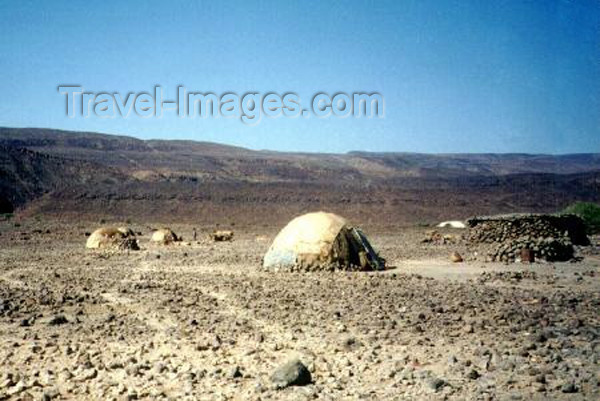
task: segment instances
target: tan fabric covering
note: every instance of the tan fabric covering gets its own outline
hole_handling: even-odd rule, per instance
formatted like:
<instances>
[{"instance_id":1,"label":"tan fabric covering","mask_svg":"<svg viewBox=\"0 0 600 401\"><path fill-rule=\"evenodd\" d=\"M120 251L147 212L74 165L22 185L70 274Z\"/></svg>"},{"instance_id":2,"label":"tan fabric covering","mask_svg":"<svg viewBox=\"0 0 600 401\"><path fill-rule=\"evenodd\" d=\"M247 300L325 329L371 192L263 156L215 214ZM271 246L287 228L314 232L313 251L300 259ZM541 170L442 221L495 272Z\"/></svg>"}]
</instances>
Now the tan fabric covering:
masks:
<instances>
[{"instance_id":1,"label":"tan fabric covering","mask_svg":"<svg viewBox=\"0 0 600 401\"><path fill-rule=\"evenodd\" d=\"M164 244L168 244L179 240L178 236L170 229L168 228L163 228L157 230L153 232L151 239L151 241Z\"/></svg>"},{"instance_id":2,"label":"tan fabric covering","mask_svg":"<svg viewBox=\"0 0 600 401\"><path fill-rule=\"evenodd\" d=\"M460 221L445 221L438 224L437 227L444 228L442 227L459 228L466 228L466 226L464 222Z\"/></svg>"},{"instance_id":3,"label":"tan fabric covering","mask_svg":"<svg viewBox=\"0 0 600 401\"><path fill-rule=\"evenodd\" d=\"M331 213L320 212L306 214L295 218L285 227L279 233L272 244L272 248L283 250L290 250L299 255L316 257L318 259L327 258L331 252L333 243L340 231L346 224L346 220L341 217Z\"/></svg>"},{"instance_id":4,"label":"tan fabric covering","mask_svg":"<svg viewBox=\"0 0 600 401\"><path fill-rule=\"evenodd\" d=\"M129 236L127 229L110 227L102 227L93 232L88 238L86 242L86 248L103 248L115 246L119 245L121 241Z\"/></svg>"}]
</instances>

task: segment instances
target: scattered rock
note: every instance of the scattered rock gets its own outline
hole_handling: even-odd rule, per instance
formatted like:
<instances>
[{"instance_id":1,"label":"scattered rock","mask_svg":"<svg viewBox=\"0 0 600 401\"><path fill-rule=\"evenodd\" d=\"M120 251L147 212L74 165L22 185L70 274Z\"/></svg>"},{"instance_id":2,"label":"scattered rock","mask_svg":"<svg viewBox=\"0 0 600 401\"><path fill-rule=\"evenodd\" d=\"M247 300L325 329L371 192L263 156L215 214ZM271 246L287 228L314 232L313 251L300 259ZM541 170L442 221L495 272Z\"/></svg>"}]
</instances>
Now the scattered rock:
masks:
<instances>
[{"instance_id":1,"label":"scattered rock","mask_svg":"<svg viewBox=\"0 0 600 401\"><path fill-rule=\"evenodd\" d=\"M450 260L455 263L463 262L463 258L462 257L458 252L454 251L450 256Z\"/></svg>"},{"instance_id":2,"label":"scattered rock","mask_svg":"<svg viewBox=\"0 0 600 401\"><path fill-rule=\"evenodd\" d=\"M309 384L313 381L310 372L302 362L296 359L297 360L292 360L282 365L275 370L271 377L271 381L275 384L277 388L284 388L290 386L301 386Z\"/></svg>"},{"instance_id":3,"label":"scattered rock","mask_svg":"<svg viewBox=\"0 0 600 401\"><path fill-rule=\"evenodd\" d=\"M67 318L63 315L57 315L53 317L48 321L48 325L53 326L61 325L64 324L68 323L68 322Z\"/></svg>"},{"instance_id":4,"label":"scattered rock","mask_svg":"<svg viewBox=\"0 0 600 401\"><path fill-rule=\"evenodd\" d=\"M475 369L472 369L468 372L467 376L469 379L474 380L479 379L477 378L481 377L480 373L476 370Z\"/></svg>"},{"instance_id":5,"label":"scattered rock","mask_svg":"<svg viewBox=\"0 0 600 401\"><path fill-rule=\"evenodd\" d=\"M85 381L93 379L97 377L98 375L98 373L96 369L92 368L91 369L87 369L76 379L79 381Z\"/></svg>"},{"instance_id":6,"label":"scattered rock","mask_svg":"<svg viewBox=\"0 0 600 401\"><path fill-rule=\"evenodd\" d=\"M232 241L234 236L234 232L230 230L219 230L209 234L209 239L215 242Z\"/></svg>"},{"instance_id":7,"label":"scattered rock","mask_svg":"<svg viewBox=\"0 0 600 401\"><path fill-rule=\"evenodd\" d=\"M433 377L431 378L426 379L425 383L427 387L428 388L433 391L436 392L440 390L447 384L444 380L440 378Z\"/></svg>"},{"instance_id":8,"label":"scattered rock","mask_svg":"<svg viewBox=\"0 0 600 401\"><path fill-rule=\"evenodd\" d=\"M158 362L154 365L153 370L153 372L156 374L161 374L167 370L167 369L164 363L160 362Z\"/></svg>"},{"instance_id":9,"label":"scattered rock","mask_svg":"<svg viewBox=\"0 0 600 401\"><path fill-rule=\"evenodd\" d=\"M74 375L67 369L63 369L59 374L59 378L60 380L65 382L68 381L74 377Z\"/></svg>"},{"instance_id":10,"label":"scattered rock","mask_svg":"<svg viewBox=\"0 0 600 401\"><path fill-rule=\"evenodd\" d=\"M44 390L42 397L42 400L45 401L49 401L54 399L60 396L60 392L55 388L52 388Z\"/></svg>"},{"instance_id":11,"label":"scattered rock","mask_svg":"<svg viewBox=\"0 0 600 401\"><path fill-rule=\"evenodd\" d=\"M228 373L228 377L231 379L234 379L242 377L243 375L239 366L233 366Z\"/></svg>"},{"instance_id":12,"label":"scattered rock","mask_svg":"<svg viewBox=\"0 0 600 401\"><path fill-rule=\"evenodd\" d=\"M9 373L10 374L6 374L2 381L0 381L0 389L2 389L10 387L15 385L17 383L15 383L13 375Z\"/></svg>"},{"instance_id":13,"label":"scattered rock","mask_svg":"<svg viewBox=\"0 0 600 401\"><path fill-rule=\"evenodd\" d=\"M561 391L564 393L576 393L578 392L578 388L577 387L573 382L568 382L570 383L566 383L561 387Z\"/></svg>"},{"instance_id":14,"label":"scattered rock","mask_svg":"<svg viewBox=\"0 0 600 401\"><path fill-rule=\"evenodd\" d=\"M26 389L26 386L23 380L21 380L13 386L10 387L6 392L6 394L10 396L15 395L20 393Z\"/></svg>"}]
</instances>

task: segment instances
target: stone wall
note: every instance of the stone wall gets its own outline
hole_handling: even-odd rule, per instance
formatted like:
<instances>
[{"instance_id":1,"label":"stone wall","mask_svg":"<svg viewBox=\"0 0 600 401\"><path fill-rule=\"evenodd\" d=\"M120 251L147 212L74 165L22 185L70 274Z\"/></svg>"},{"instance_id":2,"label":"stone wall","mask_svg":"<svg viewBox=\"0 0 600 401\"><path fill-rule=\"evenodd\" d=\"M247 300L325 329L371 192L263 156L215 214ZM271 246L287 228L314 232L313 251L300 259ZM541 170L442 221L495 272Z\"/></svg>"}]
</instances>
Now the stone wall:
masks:
<instances>
[{"instance_id":1,"label":"stone wall","mask_svg":"<svg viewBox=\"0 0 600 401\"><path fill-rule=\"evenodd\" d=\"M573 245L588 245L589 241L585 233L585 225L579 217L572 215L522 214L514 214L471 218L467 222L469 229L467 237L467 245L476 259L491 261L512 262L520 260L521 249L528 249L533 251L536 259L543 259L549 261L564 261L572 259L574 255Z\"/></svg>"}]
</instances>

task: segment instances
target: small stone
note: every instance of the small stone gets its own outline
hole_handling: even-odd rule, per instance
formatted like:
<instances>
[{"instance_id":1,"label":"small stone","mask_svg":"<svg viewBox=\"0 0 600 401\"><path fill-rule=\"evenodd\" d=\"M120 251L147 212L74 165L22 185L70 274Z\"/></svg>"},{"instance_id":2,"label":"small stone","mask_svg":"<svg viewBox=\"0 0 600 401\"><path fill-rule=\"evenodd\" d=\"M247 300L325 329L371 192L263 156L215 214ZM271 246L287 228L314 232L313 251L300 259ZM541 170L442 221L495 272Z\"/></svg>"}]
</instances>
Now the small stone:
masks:
<instances>
[{"instance_id":1,"label":"small stone","mask_svg":"<svg viewBox=\"0 0 600 401\"><path fill-rule=\"evenodd\" d=\"M166 366L161 362L159 362L154 365L153 372L156 374L160 374L167 370Z\"/></svg>"},{"instance_id":2,"label":"small stone","mask_svg":"<svg viewBox=\"0 0 600 401\"><path fill-rule=\"evenodd\" d=\"M51 388L46 390L45 390L42 397L43 401L49 401L53 399L58 397L60 394L60 393L57 389L53 388Z\"/></svg>"},{"instance_id":3,"label":"small stone","mask_svg":"<svg viewBox=\"0 0 600 401\"><path fill-rule=\"evenodd\" d=\"M414 368L411 366L405 366L400 372L400 373L395 374L397 375L395 376L401 380L412 380L414 377Z\"/></svg>"},{"instance_id":4,"label":"small stone","mask_svg":"<svg viewBox=\"0 0 600 401\"><path fill-rule=\"evenodd\" d=\"M243 376L239 366L234 366L228 373L228 377L232 379L234 379L239 378Z\"/></svg>"},{"instance_id":5,"label":"small stone","mask_svg":"<svg viewBox=\"0 0 600 401\"><path fill-rule=\"evenodd\" d=\"M1 382L0 383L0 389L7 388L12 386L16 384L15 383L12 374L9 374L6 378L6 379Z\"/></svg>"},{"instance_id":6,"label":"small stone","mask_svg":"<svg viewBox=\"0 0 600 401\"><path fill-rule=\"evenodd\" d=\"M426 384L428 388L436 392L438 391L446 385L446 383L443 379L437 378L430 378L426 380Z\"/></svg>"},{"instance_id":7,"label":"small stone","mask_svg":"<svg viewBox=\"0 0 600 401\"><path fill-rule=\"evenodd\" d=\"M310 373L306 366L300 361L296 359L288 362L282 365L275 370L271 377L271 381L275 384L277 388L284 388L290 386L301 386L309 384L313 381Z\"/></svg>"},{"instance_id":8,"label":"small stone","mask_svg":"<svg viewBox=\"0 0 600 401\"><path fill-rule=\"evenodd\" d=\"M48 325L53 326L60 325L68 323L68 321L64 315L56 315L48 321Z\"/></svg>"},{"instance_id":9,"label":"small stone","mask_svg":"<svg viewBox=\"0 0 600 401\"><path fill-rule=\"evenodd\" d=\"M574 383L570 382L571 383L566 383L561 387L561 391L564 393L576 393L578 392L578 388L576 387Z\"/></svg>"},{"instance_id":10,"label":"small stone","mask_svg":"<svg viewBox=\"0 0 600 401\"><path fill-rule=\"evenodd\" d=\"M469 379L474 380L478 379L481 375L480 374L477 370L473 369L472 370L471 369L467 375L467 376Z\"/></svg>"},{"instance_id":11,"label":"small stone","mask_svg":"<svg viewBox=\"0 0 600 401\"><path fill-rule=\"evenodd\" d=\"M351 349L356 347L359 345L357 340L355 337L351 336L347 336L342 339L342 346L346 349Z\"/></svg>"},{"instance_id":12,"label":"small stone","mask_svg":"<svg viewBox=\"0 0 600 401\"><path fill-rule=\"evenodd\" d=\"M93 369L88 369L84 371L82 375L78 378L78 380L83 381L85 381L93 379L97 377L98 373L96 369L92 368Z\"/></svg>"},{"instance_id":13,"label":"small stone","mask_svg":"<svg viewBox=\"0 0 600 401\"><path fill-rule=\"evenodd\" d=\"M18 394L24 390L26 389L25 383L22 380L17 383L17 384L13 386L7 391L6 390L6 394L10 396Z\"/></svg>"},{"instance_id":14,"label":"small stone","mask_svg":"<svg viewBox=\"0 0 600 401\"><path fill-rule=\"evenodd\" d=\"M462 257L458 252L454 251L450 256L450 260L454 263L458 263L463 262L463 258Z\"/></svg>"},{"instance_id":15,"label":"small stone","mask_svg":"<svg viewBox=\"0 0 600 401\"><path fill-rule=\"evenodd\" d=\"M63 381L67 381L73 378L73 374L67 369L65 369L59 373L59 379Z\"/></svg>"},{"instance_id":16,"label":"small stone","mask_svg":"<svg viewBox=\"0 0 600 401\"><path fill-rule=\"evenodd\" d=\"M134 363L126 367L125 372L130 376L136 376L138 375L140 370L140 366L139 365Z\"/></svg>"},{"instance_id":17,"label":"small stone","mask_svg":"<svg viewBox=\"0 0 600 401\"><path fill-rule=\"evenodd\" d=\"M222 342L221 338L217 335L215 335L212 340L211 343L213 350L216 350L220 348L222 343Z\"/></svg>"}]
</instances>

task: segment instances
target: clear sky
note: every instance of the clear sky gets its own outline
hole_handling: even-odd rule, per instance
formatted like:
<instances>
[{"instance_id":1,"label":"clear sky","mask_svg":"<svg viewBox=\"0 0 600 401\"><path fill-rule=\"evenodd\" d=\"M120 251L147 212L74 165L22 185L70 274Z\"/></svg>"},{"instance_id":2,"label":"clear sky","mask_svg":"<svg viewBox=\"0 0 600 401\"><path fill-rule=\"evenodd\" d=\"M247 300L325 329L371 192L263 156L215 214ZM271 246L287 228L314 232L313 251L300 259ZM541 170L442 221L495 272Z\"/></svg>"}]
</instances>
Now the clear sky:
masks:
<instances>
[{"instance_id":1,"label":"clear sky","mask_svg":"<svg viewBox=\"0 0 600 401\"><path fill-rule=\"evenodd\" d=\"M450 1L398 0L390 1L234 1L222 2L170 1L104 1L100 2L42 1L4 1L0 3L0 81L3 92L0 102L0 126L41 127L104 132L147 138L188 139L213 141L261 149L330 152L355 150L437 152L512 152L545 153L600 152L600 2L596 0ZM252 127L232 118L179 118L173 113L164 113L162 118L67 118L64 97L56 91L59 84L78 84L92 92L150 92L156 83L164 87L166 98L174 98L177 84L198 92L276 93L297 92L305 104L318 92L380 92L385 100L385 117L377 119L337 118L264 118Z\"/></svg>"}]
</instances>

